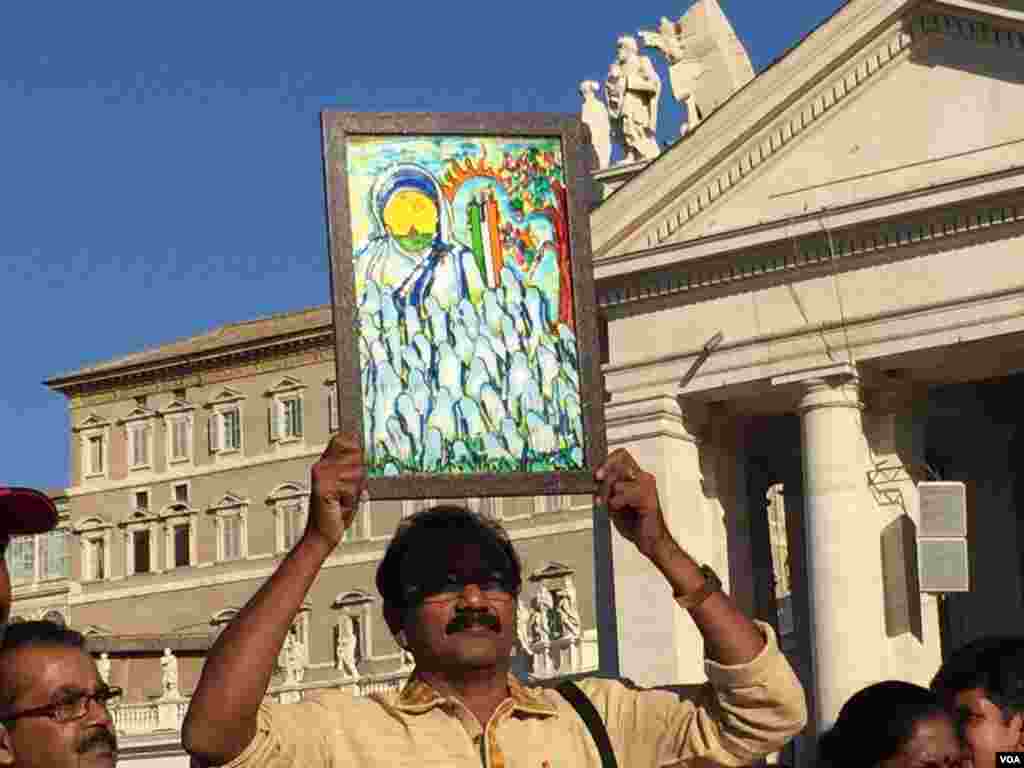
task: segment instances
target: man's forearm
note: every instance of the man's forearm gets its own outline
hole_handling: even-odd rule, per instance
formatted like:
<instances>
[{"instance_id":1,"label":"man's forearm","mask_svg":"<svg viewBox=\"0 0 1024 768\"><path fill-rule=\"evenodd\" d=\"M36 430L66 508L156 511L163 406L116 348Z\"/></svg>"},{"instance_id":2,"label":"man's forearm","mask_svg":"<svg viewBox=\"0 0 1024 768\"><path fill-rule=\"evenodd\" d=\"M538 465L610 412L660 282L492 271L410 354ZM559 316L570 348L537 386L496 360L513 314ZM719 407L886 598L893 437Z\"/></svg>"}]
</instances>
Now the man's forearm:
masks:
<instances>
[{"instance_id":1,"label":"man's forearm","mask_svg":"<svg viewBox=\"0 0 1024 768\"><path fill-rule=\"evenodd\" d=\"M199 684L193 695L182 729L182 742L187 752L208 764L223 764L240 754L255 736L258 710L273 672L275 661L291 624L319 570L332 548L323 538L307 534L284 559L276 571L250 600L219 638L208 655Z\"/></svg>"},{"instance_id":2,"label":"man's forearm","mask_svg":"<svg viewBox=\"0 0 1024 768\"><path fill-rule=\"evenodd\" d=\"M722 592L718 590L689 612L703 637L707 657L723 665L735 665L751 662L764 647L765 639L752 620L739 610L733 601ZM651 554L651 560L662 573L675 593L688 594L698 591L704 584L704 577L695 561L669 536Z\"/></svg>"}]
</instances>

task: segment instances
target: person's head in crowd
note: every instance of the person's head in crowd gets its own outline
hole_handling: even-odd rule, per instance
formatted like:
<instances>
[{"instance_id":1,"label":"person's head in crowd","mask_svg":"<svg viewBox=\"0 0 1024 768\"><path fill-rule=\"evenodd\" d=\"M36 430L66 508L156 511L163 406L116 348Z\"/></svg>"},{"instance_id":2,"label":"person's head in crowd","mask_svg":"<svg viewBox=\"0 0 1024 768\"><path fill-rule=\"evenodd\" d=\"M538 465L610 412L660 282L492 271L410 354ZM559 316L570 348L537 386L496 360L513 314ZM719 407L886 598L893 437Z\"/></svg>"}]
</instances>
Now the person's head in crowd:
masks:
<instances>
[{"instance_id":1,"label":"person's head in crowd","mask_svg":"<svg viewBox=\"0 0 1024 768\"><path fill-rule=\"evenodd\" d=\"M9 618L12 599L10 578L6 563L6 551L12 536L19 535L40 533L50 530L57 522L57 512L52 500L44 493L28 488L0 486L0 641Z\"/></svg>"},{"instance_id":2,"label":"person's head in crowd","mask_svg":"<svg viewBox=\"0 0 1024 768\"><path fill-rule=\"evenodd\" d=\"M9 768L113 768L117 759L117 738L107 702L119 694L120 689L108 687L99 676L93 657L86 651L84 637L75 631L47 621L27 621L11 625L0 649L0 767Z\"/></svg>"},{"instance_id":3,"label":"person's head in crowd","mask_svg":"<svg viewBox=\"0 0 1024 768\"><path fill-rule=\"evenodd\" d=\"M1002 751L1024 751L1024 635L980 638L958 650L943 664L930 685L955 712L962 737L970 750L974 768L990 768L996 765L996 753Z\"/></svg>"},{"instance_id":4,"label":"person's head in crowd","mask_svg":"<svg viewBox=\"0 0 1024 768\"><path fill-rule=\"evenodd\" d=\"M504 528L490 518L459 506L441 505L418 512L401 522L377 570L376 583L383 600L385 618L399 645L411 651L419 671L447 676L464 674L472 670L507 666L516 635L516 600L521 587L521 563Z\"/></svg>"},{"instance_id":5,"label":"person's head in crowd","mask_svg":"<svg viewBox=\"0 0 1024 768\"><path fill-rule=\"evenodd\" d=\"M961 764L963 751L955 730L954 721L939 696L926 688L902 681L885 681L867 687L856 693L844 704L833 727L822 735L819 742L819 766L826 768L955 768Z\"/></svg>"}]
</instances>

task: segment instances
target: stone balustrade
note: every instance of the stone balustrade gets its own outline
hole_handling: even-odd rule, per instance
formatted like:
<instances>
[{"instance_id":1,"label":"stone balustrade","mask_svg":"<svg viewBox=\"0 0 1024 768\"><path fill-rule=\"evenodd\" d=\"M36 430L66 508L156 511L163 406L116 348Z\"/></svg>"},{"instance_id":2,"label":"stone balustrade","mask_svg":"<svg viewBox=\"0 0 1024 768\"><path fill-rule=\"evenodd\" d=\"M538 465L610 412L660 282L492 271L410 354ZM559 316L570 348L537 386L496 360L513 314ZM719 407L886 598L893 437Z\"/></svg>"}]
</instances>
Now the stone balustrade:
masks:
<instances>
[{"instance_id":1,"label":"stone balustrade","mask_svg":"<svg viewBox=\"0 0 1024 768\"><path fill-rule=\"evenodd\" d=\"M141 703L122 703L110 709L118 735L129 736L142 736L167 731L179 731L189 704L189 696ZM271 687L267 693L267 698L280 703L290 703L300 701L307 695L324 690L344 690L356 696L365 696L400 690L408 678L408 673L403 672L357 679L340 679Z\"/></svg>"}]
</instances>

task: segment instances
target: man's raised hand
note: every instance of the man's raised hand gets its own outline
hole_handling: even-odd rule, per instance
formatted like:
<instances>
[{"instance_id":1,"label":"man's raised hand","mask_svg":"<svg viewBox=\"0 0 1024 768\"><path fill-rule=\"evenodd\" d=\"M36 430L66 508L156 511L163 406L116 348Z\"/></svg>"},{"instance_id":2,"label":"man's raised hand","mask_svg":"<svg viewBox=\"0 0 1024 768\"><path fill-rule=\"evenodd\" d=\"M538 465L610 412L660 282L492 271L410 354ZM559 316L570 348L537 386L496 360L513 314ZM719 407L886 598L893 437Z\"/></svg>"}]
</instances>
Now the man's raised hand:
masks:
<instances>
[{"instance_id":1,"label":"man's raised hand","mask_svg":"<svg viewBox=\"0 0 1024 768\"><path fill-rule=\"evenodd\" d=\"M359 502L366 488L366 472L359 440L355 436L338 434L333 436L326 449L311 471L311 492L306 535L320 538L332 548L338 544L354 519Z\"/></svg>"},{"instance_id":2,"label":"man's raised hand","mask_svg":"<svg viewBox=\"0 0 1024 768\"><path fill-rule=\"evenodd\" d=\"M625 449L615 449L595 474L595 478L600 485L599 498L606 506L614 524L620 534L635 544L641 553L650 558L654 558L658 546L671 539L659 502L656 478L651 474L643 471L632 456Z\"/></svg>"}]
</instances>

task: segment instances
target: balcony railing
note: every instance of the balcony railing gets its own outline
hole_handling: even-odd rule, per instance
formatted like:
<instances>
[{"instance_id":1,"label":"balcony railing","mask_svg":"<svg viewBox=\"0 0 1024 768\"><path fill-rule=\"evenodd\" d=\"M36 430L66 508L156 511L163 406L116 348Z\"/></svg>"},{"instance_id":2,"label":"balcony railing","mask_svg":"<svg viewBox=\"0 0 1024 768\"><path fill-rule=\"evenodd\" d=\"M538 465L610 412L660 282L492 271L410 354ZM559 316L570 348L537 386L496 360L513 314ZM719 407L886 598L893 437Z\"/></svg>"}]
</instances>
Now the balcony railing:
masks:
<instances>
[{"instance_id":1,"label":"balcony railing","mask_svg":"<svg viewBox=\"0 0 1024 768\"><path fill-rule=\"evenodd\" d=\"M111 712L118 733L125 736L147 735L163 731L179 731L189 704L189 696L142 703L122 703L113 708ZM407 673L392 674L363 678L357 680L343 679L274 687L268 690L266 698L281 703L297 702L314 693L325 690L345 690L356 696L366 696L400 690L408 678Z\"/></svg>"}]
</instances>

